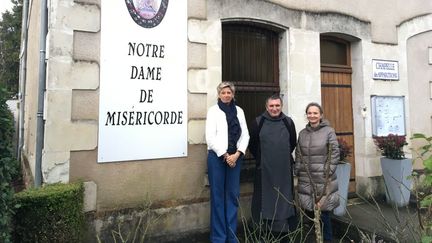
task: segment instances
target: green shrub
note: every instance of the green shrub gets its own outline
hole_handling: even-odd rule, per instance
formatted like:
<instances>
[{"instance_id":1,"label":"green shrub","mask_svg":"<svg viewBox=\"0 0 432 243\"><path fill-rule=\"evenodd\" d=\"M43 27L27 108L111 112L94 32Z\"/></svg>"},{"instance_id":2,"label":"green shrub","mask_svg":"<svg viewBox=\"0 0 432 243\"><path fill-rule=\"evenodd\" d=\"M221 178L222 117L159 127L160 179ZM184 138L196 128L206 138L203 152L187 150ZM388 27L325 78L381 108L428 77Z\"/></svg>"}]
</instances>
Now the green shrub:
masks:
<instances>
[{"instance_id":1,"label":"green shrub","mask_svg":"<svg viewBox=\"0 0 432 243\"><path fill-rule=\"evenodd\" d=\"M14 132L14 121L13 116L6 103L8 94L5 89L0 86L0 242L10 242L11 217L14 208L13 201L13 190L11 183L17 174L18 164L14 156L14 148L13 144Z\"/></svg>"},{"instance_id":2,"label":"green shrub","mask_svg":"<svg viewBox=\"0 0 432 243\"><path fill-rule=\"evenodd\" d=\"M48 185L35 189L34 188L15 194L15 198L20 207L16 212L14 218L15 227L14 232L15 242L79 242L82 240L85 218L84 220L83 206L84 188L83 183L59 184Z\"/></svg>"},{"instance_id":3,"label":"green shrub","mask_svg":"<svg viewBox=\"0 0 432 243\"><path fill-rule=\"evenodd\" d=\"M415 160L421 160L424 166L424 175L425 177L420 186L422 188L420 191L416 192L417 196L419 213L419 224L422 230L422 242L432 242L432 177L432 136L427 137L426 135L419 133L414 133L412 139L418 140L423 142L422 146L412 150L415 154Z\"/></svg>"}]
</instances>

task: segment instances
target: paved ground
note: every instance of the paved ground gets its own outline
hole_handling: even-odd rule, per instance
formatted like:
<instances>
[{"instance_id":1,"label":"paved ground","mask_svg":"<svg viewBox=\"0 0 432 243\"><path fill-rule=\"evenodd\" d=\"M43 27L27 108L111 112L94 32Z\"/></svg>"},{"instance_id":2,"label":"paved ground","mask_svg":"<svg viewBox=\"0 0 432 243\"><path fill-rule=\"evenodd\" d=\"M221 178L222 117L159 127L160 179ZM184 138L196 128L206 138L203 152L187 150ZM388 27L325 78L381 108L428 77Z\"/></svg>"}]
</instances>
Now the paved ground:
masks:
<instances>
[{"instance_id":1,"label":"paved ground","mask_svg":"<svg viewBox=\"0 0 432 243\"><path fill-rule=\"evenodd\" d=\"M365 242L377 242L381 239L384 242L396 242L396 239L401 242L419 242L419 236L418 232L419 226L416 210L412 205L410 206L398 208L392 206L383 201L377 202L369 202L357 198L348 200L347 212L343 217L334 216L333 223L337 235L344 240L348 239L357 242L361 242L362 238L361 236L363 233Z\"/></svg>"},{"instance_id":2,"label":"paved ground","mask_svg":"<svg viewBox=\"0 0 432 243\"><path fill-rule=\"evenodd\" d=\"M399 208L395 208L382 201L375 203L356 198L348 200L347 213L343 216L333 216L333 224L334 238L333 243L340 242L340 243L365 242L381 243L396 242L396 238L400 242L419 242L416 232L418 227L417 215L413 206ZM189 243L209 243L209 232L203 232L196 234L177 237L176 240L159 239L151 242ZM285 242L294 242L311 243L315 242L313 235L305 238L303 234L302 240L289 240ZM246 241L244 232L238 232L241 243L256 243L250 240ZM278 241L262 241L265 242L278 243Z\"/></svg>"}]
</instances>

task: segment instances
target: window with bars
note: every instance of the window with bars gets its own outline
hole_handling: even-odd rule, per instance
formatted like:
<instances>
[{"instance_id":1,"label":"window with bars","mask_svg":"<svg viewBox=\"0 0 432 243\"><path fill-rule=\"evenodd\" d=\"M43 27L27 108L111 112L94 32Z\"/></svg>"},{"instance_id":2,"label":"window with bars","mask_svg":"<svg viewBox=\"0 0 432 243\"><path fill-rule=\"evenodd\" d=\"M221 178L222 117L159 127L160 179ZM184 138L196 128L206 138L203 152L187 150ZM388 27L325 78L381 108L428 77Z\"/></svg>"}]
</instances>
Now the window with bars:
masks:
<instances>
[{"instance_id":1,"label":"window with bars","mask_svg":"<svg viewBox=\"0 0 432 243\"><path fill-rule=\"evenodd\" d=\"M233 82L236 87L236 91L235 98L239 106L244 110L246 119L249 125L254 119L265 110L265 99L271 95L280 92L279 81L279 54L278 40L279 34L275 31L257 24L251 23L237 23L223 23L222 28L222 80ZM244 161L241 179L244 182L253 179L252 175L254 162L248 152Z\"/></svg>"},{"instance_id":2,"label":"window with bars","mask_svg":"<svg viewBox=\"0 0 432 243\"><path fill-rule=\"evenodd\" d=\"M272 94L279 93L279 68L278 45L278 33L276 32L259 26L246 23L224 23L222 27L222 77L223 81L230 81L234 83L236 87L236 100L239 106L243 108L246 114L246 119L249 122L263 112L265 99Z\"/></svg>"}]
</instances>

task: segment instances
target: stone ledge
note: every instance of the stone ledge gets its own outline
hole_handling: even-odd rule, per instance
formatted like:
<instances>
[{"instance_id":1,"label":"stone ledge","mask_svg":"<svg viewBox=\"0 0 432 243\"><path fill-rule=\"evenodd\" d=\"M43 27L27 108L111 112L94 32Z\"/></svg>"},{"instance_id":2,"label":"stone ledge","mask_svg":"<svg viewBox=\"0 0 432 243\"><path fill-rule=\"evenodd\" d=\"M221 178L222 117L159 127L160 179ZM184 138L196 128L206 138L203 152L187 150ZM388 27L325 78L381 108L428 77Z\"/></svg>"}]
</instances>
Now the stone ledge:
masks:
<instances>
[{"instance_id":1,"label":"stone ledge","mask_svg":"<svg viewBox=\"0 0 432 243\"><path fill-rule=\"evenodd\" d=\"M99 110L99 92L92 90L82 90L74 89L72 92L72 103L71 120L98 120Z\"/></svg>"},{"instance_id":2,"label":"stone ledge","mask_svg":"<svg viewBox=\"0 0 432 243\"><path fill-rule=\"evenodd\" d=\"M151 204L141 208L119 209L107 212L92 212L86 214L88 225L87 233L84 240L86 242L95 242L96 235L104 242L108 242L112 241L111 230L118 230L118 223L122 222L122 233L126 234L134 229L138 223L139 219L143 219L141 223L150 224L146 236L146 242L208 242L210 204L208 200L199 202L161 208L153 208ZM244 212L249 212L251 195L241 195L240 200L240 206L238 218L239 224L238 228L241 232L242 227L241 223L249 220L250 214ZM140 226L145 227L145 225Z\"/></svg>"},{"instance_id":3,"label":"stone ledge","mask_svg":"<svg viewBox=\"0 0 432 243\"><path fill-rule=\"evenodd\" d=\"M79 121L72 122L71 129L71 134L75 139L72 141L70 141L70 151L87 150L92 150L96 148L98 143L98 125L97 121L88 120L86 121ZM81 136L73 136L77 134L81 134Z\"/></svg>"},{"instance_id":4,"label":"stone ledge","mask_svg":"<svg viewBox=\"0 0 432 243\"><path fill-rule=\"evenodd\" d=\"M208 27L205 21L194 19L189 19L188 22L188 38L190 42L199 43L203 43L205 44L207 42L206 39L207 38L206 31Z\"/></svg>"},{"instance_id":5,"label":"stone ledge","mask_svg":"<svg viewBox=\"0 0 432 243\"><path fill-rule=\"evenodd\" d=\"M204 94L189 94L188 97L188 115L189 119L205 119L206 117L207 110L206 101L206 95Z\"/></svg>"},{"instance_id":6,"label":"stone ledge","mask_svg":"<svg viewBox=\"0 0 432 243\"><path fill-rule=\"evenodd\" d=\"M44 150L49 152L52 151L56 152L63 151L67 151L69 154L69 151L90 150L97 148L98 132L98 126L97 121L89 120L83 120L71 122L69 121L57 121L46 124L45 146Z\"/></svg>"},{"instance_id":7,"label":"stone ledge","mask_svg":"<svg viewBox=\"0 0 432 243\"><path fill-rule=\"evenodd\" d=\"M73 46L73 59L75 60L99 62L100 54L100 32L95 33L79 31L74 31Z\"/></svg>"},{"instance_id":8,"label":"stone ledge","mask_svg":"<svg viewBox=\"0 0 432 243\"><path fill-rule=\"evenodd\" d=\"M201 69L207 68L207 49L205 44L201 44L188 42L188 69L192 68Z\"/></svg>"},{"instance_id":9,"label":"stone ledge","mask_svg":"<svg viewBox=\"0 0 432 243\"><path fill-rule=\"evenodd\" d=\"M48 67L50 71L48 79L52 81L48 85L49 90L64 90L81 89L96 90L99 86L99 65L95 62L66 60L58 58L52 58Z\"/></svg>"},{"instance_id":10,"label":"stone ledge","mask_svg":"<svg viewBox=\"0 0 432 243\"><path fill-rule=\"evenodd\" d=\"M97 5L81 4L76 4L68 14L66 22L75 30L93 32L100 32L100 21L101 17L100 16L101 12L99 7Z\"/></svg>"},{"instance_id":11,"label":"stone ledge","mask_svg":"<svg viewBox=\"0 0 432 243\"><path fill-rule=\"evenodd\" d=\"M187 8L188 13L188 17L192 18L201 19L206 19L207 17L207 0L188 0L188 10Z\"/></svg>"},{"instance_id":12,"label":"stone ledge","mask_svg":"<svg viewBox=\"0 0 432 243\"><path fill-rule=\"evenodd\" d=\"M72 94L71 90L47 90L46 93L45 116L47 120L46 122L46 126L50 126L54 123L63 122L67 122L66 123L70 122L71 110L71 98Z\"/></svg>"},{"instance_id":13,"label":"stone ledge","mask_svg":"<svg viewBox=\"0 0 432 243\"><path fill-rule=\"evenodd\" d=\"M72 47L73 39L72 31L67 31L60 29L51 29L47 36L49 42L49 46L47 46L47 51L48 61L50 64L53 60L58 61L67 62L71 60Z\"/></svg>"},{"instance_id":14,"label":"stone ledge","mask_svg":"<svg viewBox=\"0 0 432 243\"><path fill-rule=\"evenodd\" d=\"M203 119L201 120L197 119L195 120L189 120L188 125L188 143L191 144L204 144L206 143L205 138L205 120Z\"/></svg>"},{"instance_id":15,"label":"stone ledge","mask_svg":"<svg viewBox=\"0 0 432 243\"><path fill-rule=\"evenodd\" d=\"M189 69L188 72L188 91L193 94L195 93L199 93L206 94L207 92L207 70L205 69Z\"/></svg>"}]
</instances>

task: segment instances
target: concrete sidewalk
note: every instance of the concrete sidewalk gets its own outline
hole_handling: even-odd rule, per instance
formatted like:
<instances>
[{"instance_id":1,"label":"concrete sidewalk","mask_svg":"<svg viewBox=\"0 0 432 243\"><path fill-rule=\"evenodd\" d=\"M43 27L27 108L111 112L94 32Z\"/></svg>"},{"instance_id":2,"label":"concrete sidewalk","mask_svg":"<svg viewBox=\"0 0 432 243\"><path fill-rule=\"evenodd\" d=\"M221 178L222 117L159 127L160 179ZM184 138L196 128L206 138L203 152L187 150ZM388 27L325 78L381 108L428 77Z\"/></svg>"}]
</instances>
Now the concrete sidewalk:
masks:
<instances>
[{"instance_id":1,"label":"concrete sidewalk","mask_svg":"<svg viewBox=\"0 0 432 243\"><path fill-rule=\"evenodd\" d=\"M415 208L412 204L405 207L395 208L383 201L371 202L358 198L348 199L347 212L344 216L332 216L335 236L345 242L348 240L354 242L368 242L397 242L396 239L400 242L420 242L418 215Z\"/></svg>"},{"instance_id":2,"label":"concrete sidewalk","mask_svg":"<svg viewBox=\"0 0 432 243\"><path fill-rule=\"evenodd\" d=\"M359 243L363 242L372 243L405 242L420 242L418 232L419 226L417 214L413 205L399 208L395 208L383 201L371 202L358 198L348 199L347 212L344 216L332 216L333 236L334 238L332 243ZM158 239L153 239L148 242L190 243L209 243L209 233L206 229L201 232L196 232L193 234L177 235L171 239L167 239L166 236ZM294 242L305 243L315 243L313 232L305 237L307 238L299 241L294 239ZM240 224L238 234L241 243L245 242L243 229Z\"/></svg>"}]
</instances>

